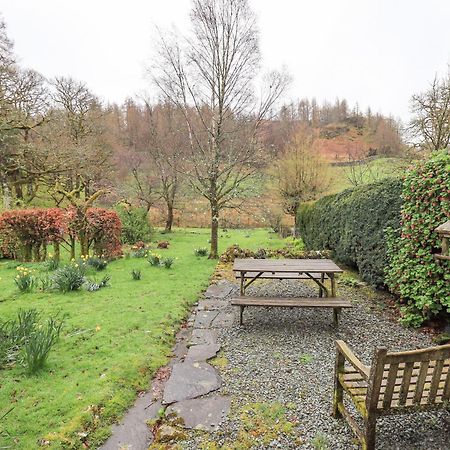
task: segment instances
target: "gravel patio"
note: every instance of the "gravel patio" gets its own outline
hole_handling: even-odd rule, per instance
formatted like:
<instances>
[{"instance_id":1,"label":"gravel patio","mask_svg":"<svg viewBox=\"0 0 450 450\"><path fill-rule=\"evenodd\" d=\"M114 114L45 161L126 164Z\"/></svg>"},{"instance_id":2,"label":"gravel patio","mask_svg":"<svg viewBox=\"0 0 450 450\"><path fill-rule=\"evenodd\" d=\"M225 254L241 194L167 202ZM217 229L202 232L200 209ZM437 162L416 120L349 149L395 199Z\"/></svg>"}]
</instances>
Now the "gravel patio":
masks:
<instances>
[{"instance_id":1,"label":"gravel patio","mask_svg":"<svg viewBox=\"0 0 450 450\"><path fill-rule=\"evenodd\" d=\"M256 403L284 405L288 419L295 425L289 433L279 432L268 444L263 435L254 435L251 448L349 449L358 448L351 432L344 421L332 418L330 414L333 386L333 375L335 355L334 344L335 339L344 339L366 364L370 364L373 350L376 346L385 346L390 350L412 349L434 345L428 336L415 330L404 328L382 311L373 311L374 299L368 299L368 295L377 296L370 289L340 286L338 294L352 300L354 307L343 312L339 329L332 328L332 311L316 309L286 308L246 308L244 315L244 327L238 327L236 318L233 325L217 329L218 343L222 346L216 363L212 360L222 379L222 386L214 393L231 397L231 410L227 417L220 425L218 430L208 433L191 430L187 432L188 440L177 442L178 448L188 449L209 448L239 448L242 412L252 416L251 405ZM385 450L390 449L450 449L450 413L441 411L382 418L378 420L377 448ZM262 281L249 288L248 294L278 296L316 296L318 291L306 282L290 281ZM225 312L234 312L228 302L224 302ZM237 286L233 285L233 291L228 298L237 292Z\"/></svg>"}]
</instances>

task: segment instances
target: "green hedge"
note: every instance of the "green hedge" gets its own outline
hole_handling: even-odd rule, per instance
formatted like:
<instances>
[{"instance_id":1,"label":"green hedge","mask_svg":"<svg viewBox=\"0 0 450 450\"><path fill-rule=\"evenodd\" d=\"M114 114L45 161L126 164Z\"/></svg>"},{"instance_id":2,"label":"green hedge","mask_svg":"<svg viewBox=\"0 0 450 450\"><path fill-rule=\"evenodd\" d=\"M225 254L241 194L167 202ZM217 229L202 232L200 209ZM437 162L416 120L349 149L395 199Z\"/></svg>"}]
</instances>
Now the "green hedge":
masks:
<instances>
[{"instance_id":1,"label":"green hedge","mask_svg":"<svg viewBox=\"0 0 450 450\"><path fill-rule=\"evenodd\" d=\"M395 229L399 228L400 218L402 184L401 180L388 178L375 183L346 190L338 194L325 197L312 204L308 204L301 207L299 213L299 232L308 249L315 250L328 249L333 251L336 259L342 263L357 268L363 280L375 286L382 286L384 282L384 274L387 263L387 249L385 228L391 227Z\"/></svg>"}]
</instances>

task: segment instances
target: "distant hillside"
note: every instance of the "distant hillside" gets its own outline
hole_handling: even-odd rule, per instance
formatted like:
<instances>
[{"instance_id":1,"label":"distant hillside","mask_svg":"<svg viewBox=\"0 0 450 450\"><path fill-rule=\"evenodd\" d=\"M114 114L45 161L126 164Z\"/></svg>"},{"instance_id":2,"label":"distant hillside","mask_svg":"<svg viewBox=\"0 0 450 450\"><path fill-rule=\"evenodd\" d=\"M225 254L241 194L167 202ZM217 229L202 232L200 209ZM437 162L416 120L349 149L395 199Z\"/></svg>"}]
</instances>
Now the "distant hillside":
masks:
<instances>
[{"instance_id":1,"label":"distant hillside","mask_svg":"<svg viewBox=\"0 0 450 450\"><path fill-rule=\"evenodd\" d=\"M356 107L350 110L346 101L337 99L335 104L325 103L319 106L315 100L303 99L295 103L283 106L277 118L267 123L265 138L267 148L272 150L275 156L282 151L298 130L306 128L317 136L314 144L315 148L328 162L356 160L363 159L369 156L394 157L401 156L405 146L402 139L399 123L391 117L387 117L380 114L373 114L369 108L364 114Z\"/></svg>"}]
</instances>

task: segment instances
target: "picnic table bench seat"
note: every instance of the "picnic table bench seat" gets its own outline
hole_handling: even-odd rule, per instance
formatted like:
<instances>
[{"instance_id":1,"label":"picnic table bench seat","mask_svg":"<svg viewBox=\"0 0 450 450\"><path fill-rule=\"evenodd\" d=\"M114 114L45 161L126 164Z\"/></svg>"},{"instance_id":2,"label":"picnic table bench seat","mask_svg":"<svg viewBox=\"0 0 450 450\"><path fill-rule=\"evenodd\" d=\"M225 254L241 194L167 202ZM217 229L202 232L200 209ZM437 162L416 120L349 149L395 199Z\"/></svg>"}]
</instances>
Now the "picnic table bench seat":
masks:
<instances>
[{"instance_id":1,"label":"picnic table bench seat","mask_svg":"<svg viewBox=\"0 0 450 450\"><path fill-rule=\"evenodd\" d=\"M297 298L289 297L267 297L241 296L236 298L231 298L231 305L240 307L240 324L243 325L243 316L244 308L250 306L273 307L292 307L333 308L333 314L334 324L338 326L338 322L341 308L349 308L353 305L347 300L339 297L310 297L312 298L302 297Z\"/></svg>"},{"instance_id":2,"label":"picnic table bench seat","mask_svg":"<svg viewBox=\"0 0 450 450\"><path fill-rule=\"evenodd\" d=\"M362 363L343 341L337 340L336 345L336 354L335 377L333 404L333 416L338 417L344 417L347 421L360 442L363 450L375 450L375 441L376 419L380 416L443 408L449 407L450 398L450 345L429 348L410 351L390 353L384 348L377 348L371 366L367 366ZM343 400L343 392L348 394L356 409L364 419L363 429L346 409Z\"/></svg>"},{"instance_id":3,"label":"picnic table bench seat","mask_svg":"<svg viewBox=\"0 0 450 450\"><path fill-rule=\"evenodd\" d=\"M245 272L244 276L246 279L258 277L260 279L276 279L280 280L289 279L308 279L312 278L320 280L322 278L328 278L327 274L315 273L310 273L309 276L303 272L296 273L270 272L263 272L259 275L260 272L252 272L248 271L250 272ZM235 272L235 278L240 280L241 276L240 272Z\"/></svg>"}]
</instances>

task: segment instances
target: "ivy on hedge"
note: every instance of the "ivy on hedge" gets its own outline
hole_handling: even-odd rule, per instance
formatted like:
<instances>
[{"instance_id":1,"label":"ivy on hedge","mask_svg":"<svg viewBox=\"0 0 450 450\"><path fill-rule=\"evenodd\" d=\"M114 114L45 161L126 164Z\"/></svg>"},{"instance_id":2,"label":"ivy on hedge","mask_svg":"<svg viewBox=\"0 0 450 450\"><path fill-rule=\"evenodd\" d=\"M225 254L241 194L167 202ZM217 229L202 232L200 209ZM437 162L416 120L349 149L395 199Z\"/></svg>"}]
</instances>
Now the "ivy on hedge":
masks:
<instances>
[{"instance_id":1,"label":"ivy on hedge","mask_svg":"<svg viewBox=\"0 0 450 450\"><path fill-rule=\"evenodd\" d=\"M447 150L434 152L428 160L419 162L409 169L404 177L403 188L403 205L401 213L402 217L400 239L389 239L389 255L391 260L386 279L391 290L399 294L404 305L402 321L406 324L418 326L425 320L433 317L441 313L450 312L450 265L448 261L439 261L433 258L433 253L439 252L441 243L434 229L449 219L450 215L450 156Z\"/></svg>"},{"instance_id":2,"label":"ivy on hedge","mask_svg":"<svg viewBox=\"0 0 450 450\"><path fill-rule=\"evenodd\" d=\"M346 190L338 194L327 196L314 203L304 205L300 208L298 221L300 234L304 241L307 248L313 250L320 250L325 249L332 250L336 259L344 264L357 268L363 280L375 286L380 286L384 284L384 274L387 263L387 246L385 229L389 227L395 229L399 227L400 217L402 184L401 180L388 178L372 184L361 186Z\"/></svg>"}]
</instances>

